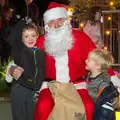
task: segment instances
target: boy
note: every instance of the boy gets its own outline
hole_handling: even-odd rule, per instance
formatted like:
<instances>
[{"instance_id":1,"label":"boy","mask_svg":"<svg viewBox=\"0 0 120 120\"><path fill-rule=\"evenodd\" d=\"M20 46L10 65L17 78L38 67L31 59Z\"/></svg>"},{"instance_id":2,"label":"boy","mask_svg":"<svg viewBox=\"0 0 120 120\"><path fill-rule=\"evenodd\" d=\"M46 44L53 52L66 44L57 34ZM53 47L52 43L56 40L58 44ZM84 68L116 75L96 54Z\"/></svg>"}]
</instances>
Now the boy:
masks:
<instances>
[{"instance_id":1,"label":"boy","mask_svg":"<svg viewBox=\"0 0 120 120\"><path fill-rule=\"evenodd\" d=\"M110 77L107 72L108 68L113 64L113 58L111 54L107 51L105 51L96 49L90 52L86 61L86 69L90 71L88 74L87 79L86 77L87 82L87 86L89 95L90 95L95 103L95 110L93 118L93 120L115 120L115 115L113 101L114 103L115 97L113 96L109 97L111 98L107 97L110 96L108 89L108 85L109 86L111 85L110 78ZM102 98L106 98L104 99L107 100L104 104L103 100L102 102ZM98 103L100 103L99 106L98 108ZM106 89L107 91L107 92L105 91ZM112 90L111 88L109 89ZM112 92L114 91L110 91Z\"/></svg>"},{"instance_id":2,"label":"boy","mask_svg":"<svg viewBox=\"0 0 120 120\"><path fill-rule=\"evenodd\" d=\"M19 79L14 79L11 91L12 106L12 110L13 120L33 120L34 107L33 104L33 95L34 91L36 91L40 89L43 79L44 81L45 69L45 56L43 52L35 46L37 38L38 38L39 34L36 25L32 23L28 24L26 24L24 20L20 20L12 29L12 31L9 37L8 36L8 41L12 47L12 56L14 61L16 65L21 67L24 69L23 73ZM18 39L14 39L17 35L19 36ZM20 34L21 32L22 34L22 35Z\"/></svg>"}]
</instances>

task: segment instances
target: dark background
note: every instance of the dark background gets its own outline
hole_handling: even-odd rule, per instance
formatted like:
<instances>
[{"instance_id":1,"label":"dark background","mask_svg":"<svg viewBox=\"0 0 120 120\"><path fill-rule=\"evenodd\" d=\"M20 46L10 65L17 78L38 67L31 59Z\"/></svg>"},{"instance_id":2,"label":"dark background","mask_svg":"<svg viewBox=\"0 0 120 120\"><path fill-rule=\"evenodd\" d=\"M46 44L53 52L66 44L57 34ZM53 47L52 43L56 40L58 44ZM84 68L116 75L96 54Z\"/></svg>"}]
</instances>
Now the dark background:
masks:
<instances>
[{"instance_id":1,"label":"dark background","mask_svg":"<svg viewBox=\"0 0 120 120\"><path fill-rule=\"evenodd\" d=\"M39 17L41 18L43 14L47 8L49 3L52 1L62 4L68 5L69 1L68 3L68 0L33 0L33 2L37 4L39 7ZM24 0L9 0L9 3L13 5L17 10L17 11L21 11L22 8L25 4Z\"/></svg>"}]
</instances>

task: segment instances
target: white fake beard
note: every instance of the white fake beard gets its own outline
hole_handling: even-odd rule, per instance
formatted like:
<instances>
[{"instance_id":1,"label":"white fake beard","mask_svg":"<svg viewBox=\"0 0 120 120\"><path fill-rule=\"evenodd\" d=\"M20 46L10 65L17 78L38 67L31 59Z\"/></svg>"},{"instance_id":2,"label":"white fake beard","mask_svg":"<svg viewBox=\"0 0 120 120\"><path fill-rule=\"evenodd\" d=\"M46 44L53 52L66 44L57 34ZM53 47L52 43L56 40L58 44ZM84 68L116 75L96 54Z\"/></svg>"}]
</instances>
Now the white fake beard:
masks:
<instances>
[{"instance_id":1,"label":"white fake beard","mask_svg":"<svg viewBox=\"0 0 120 120\"><path fill-rule=\"evenodd\" d=\"M45 28L46 33L45 38L45 50L49 55L54 57L58 57L65 54L65 52L71 49L73 45L73 40L72 29L69 21L65 21L63 25L63 26L58 29L50 29L47 25Z\"/></svg>"}]
</instances>

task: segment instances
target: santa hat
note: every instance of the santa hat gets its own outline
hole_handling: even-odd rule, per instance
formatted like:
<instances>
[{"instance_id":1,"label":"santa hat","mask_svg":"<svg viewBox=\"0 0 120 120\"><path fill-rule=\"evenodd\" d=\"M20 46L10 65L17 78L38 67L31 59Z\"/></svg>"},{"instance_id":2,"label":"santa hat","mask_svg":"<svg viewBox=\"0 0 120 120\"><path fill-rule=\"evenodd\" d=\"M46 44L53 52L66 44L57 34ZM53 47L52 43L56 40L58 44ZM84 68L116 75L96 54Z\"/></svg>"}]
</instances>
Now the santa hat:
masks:
<instances>
[{"instance_id":1,"label":"santa hat","mask_svg":"<svg viewBox=\"0 0 120 120\"><path fill-rule=\"evenodd\" d=\"M60 4L59 4L55 2L51 2L48 7L47 11L45 12L43 16L44 22L46 24L51 20L57 19L60 18L67 18L68 17L67 10L65 7Z\"/></svg>"},{"instance_id":2,"label":"santa hat","mask_svg":"<svg viewBox=\"0 0 120 120\"><path fill-rule=\"evenodd\" d=\"M115 76L115 74L112 68L108 68L108 74L111 76Z\"/></svg>"}]
</instances>

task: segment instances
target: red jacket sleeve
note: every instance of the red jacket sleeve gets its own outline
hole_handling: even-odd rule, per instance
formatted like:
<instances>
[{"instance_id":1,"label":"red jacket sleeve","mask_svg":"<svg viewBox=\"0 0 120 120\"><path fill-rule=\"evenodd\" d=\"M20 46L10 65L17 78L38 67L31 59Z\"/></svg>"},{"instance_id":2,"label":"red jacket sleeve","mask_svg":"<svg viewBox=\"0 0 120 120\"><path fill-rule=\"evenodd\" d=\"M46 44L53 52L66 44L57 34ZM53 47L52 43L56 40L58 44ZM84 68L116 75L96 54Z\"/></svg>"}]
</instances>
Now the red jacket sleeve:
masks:
<instances>
[{"instance_id":1,"label":"red jacket sleeve","mask_svg":"<svg viewBox=\"0 0 120 120\"><path fill-rule=\"evenodd\" d=\"M74 29L73 34L75 34L75 40L76 38L78 45L79 43L79 48L81 49L82 53L83 60L86 60L89 52L92 50L96 48L96 47L92 40L90 39L88 35L87 35L83 32L79 30L75 30Z\"/></svg>"},{"instance_id":2,"label":"red jacket sleeve","mask_svg":"<svg viewBox=\"0 0 120 120\"><path fill-rule=\"evenodd\" d=\"M42 50L44 50L44 35L40 35L42 36L39 36L38 40L37 38L36 46Z\"/></svg>"},{"instance_id":3,"label":"red jacket sleeve","mask_svg":"<svg viewBox=\"0 0 120 120\"><path fill-rule=\"evenodd\" d=\"M87 54L92 50L96 48L95 44L93 42L88 35L86 35L83 31L83 35L84 41L86 43L84 43L86 47L86 52Z\"/></svg>"}]
</instances>

